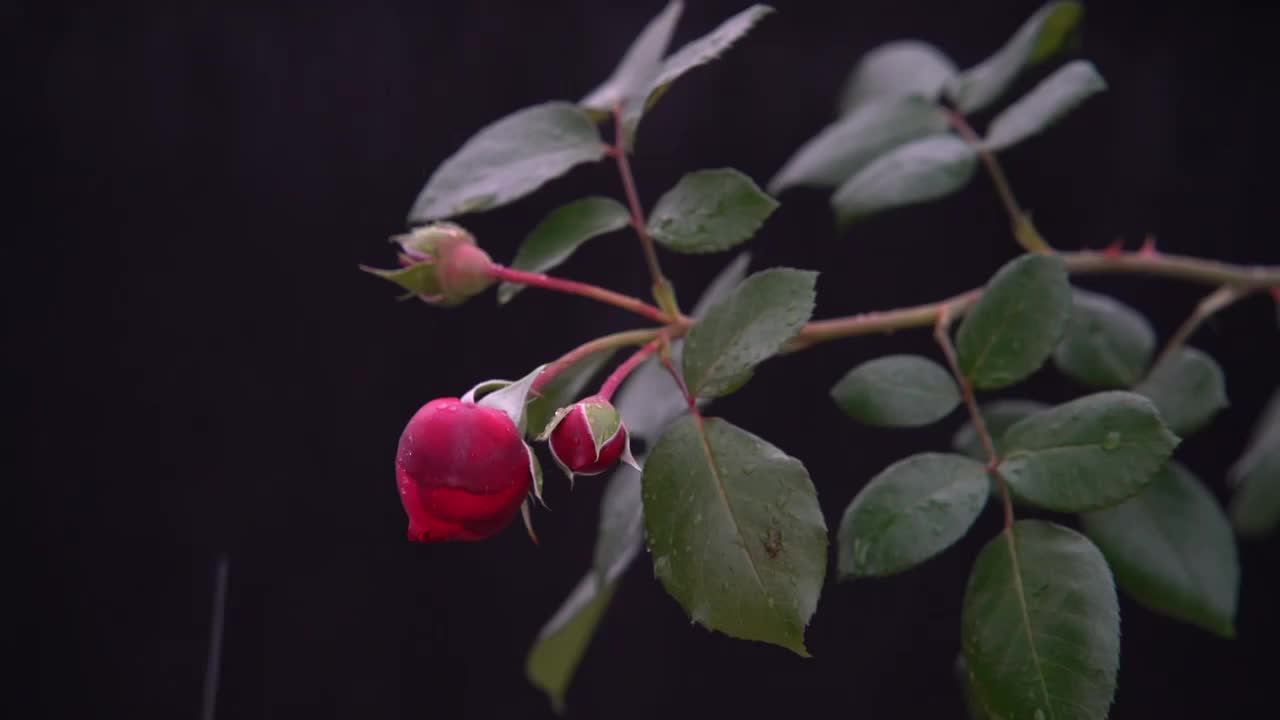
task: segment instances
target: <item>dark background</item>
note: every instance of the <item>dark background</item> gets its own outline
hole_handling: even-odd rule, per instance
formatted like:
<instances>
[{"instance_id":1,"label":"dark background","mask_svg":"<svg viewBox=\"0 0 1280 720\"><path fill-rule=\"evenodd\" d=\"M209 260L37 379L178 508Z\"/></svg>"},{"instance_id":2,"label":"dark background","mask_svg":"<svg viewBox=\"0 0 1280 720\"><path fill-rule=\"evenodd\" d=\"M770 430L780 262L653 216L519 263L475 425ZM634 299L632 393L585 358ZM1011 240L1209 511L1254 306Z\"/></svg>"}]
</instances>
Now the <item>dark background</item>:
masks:
<instances>
[{"instance_id":1,"label":"dark background","mask_svg":"<svg viewBox=\"0 0 1280 720\"><path fill-rule=\"evenodd\" d=\"M618 311L531 290L499 313L488 295L455 312L395 301L395 289L355 270L357 263L388 265L408 207L430 172L480 126L536 101L579 98L603 79L659 3L409 1L396 3L32 3L3 10L16 75L10 85L11 235L3 245L11 406L18 406L17 470L7 476L33 582L13 582L32 610L15 616L24 717L197 717L217 554L230 554L230 585L219 717L517 717L546 715L546 700L523 679L524 651L590 561L600 483L582 482L572 494L555 481L535 549L517 526L483 544L410 545L393 482L392 457L403 422L428 398L458 394L480 378L514 376L593 336L636 324ZM1089 6L1082 47L1112 86L1060 126L1006 155L1017 195L1059 248L1092 247L1154 231L1165 250L1247 262L1279 262L1271 73L1277 12L1239 3L1185 6L1108 2ZM961 717L951 666L959 642L959 604L969 564L1000 521L989 511L969 538L923 568L883 581L828 585L807 636L814 660L692 627L640 560L625 580L568 697L573 717L748 716ZM681 80L643 125L635 167L646 204L690 169L734 165L763 182L831 117L840 82L858 56L881 42L915 35L937 43L965 67L993 52L1039 3L867 0L843 3L786 3L726 58ZM965 192L923 208L888 214L837 235L822 192L794 190L754 242L754 269L779 264L821 269L819 316L929 301L979 284L1016 250L989 182L981 176ZM1233 717L1273 696L1279 591L1275 540L1241 546L1244 577L1236 640L1226 642L1123 602L1123 660L1114 718ZM716 410L807 462L831 527L860 486L888 463L920 448L944 448L960 414L930 430L892 432L853 426L826 399L827 388L854 363L892 351L933 352L925 332L847 341L766 365L752 384ZM1275 380L1280 351L1273 303L1252 297L1208 324L1194 339L1227 369L1232 406L1178 452L1217 494ZM499 262L551 207L591 192L618 194L617 178L606 165L581 169L518 204L465 220ZM561 272L642 294L647 284L636 245L622 233L584 248ZM1206 289L1162 279L1084 279L1146 310L1166 337ZM673 42L682 45L748 4L745 0L692 0ZM728 257L666 258L687 304ZM1042 399L1063 400L1080 391L1046 370L1031 385Z\"/></svg>"}]
</instances>

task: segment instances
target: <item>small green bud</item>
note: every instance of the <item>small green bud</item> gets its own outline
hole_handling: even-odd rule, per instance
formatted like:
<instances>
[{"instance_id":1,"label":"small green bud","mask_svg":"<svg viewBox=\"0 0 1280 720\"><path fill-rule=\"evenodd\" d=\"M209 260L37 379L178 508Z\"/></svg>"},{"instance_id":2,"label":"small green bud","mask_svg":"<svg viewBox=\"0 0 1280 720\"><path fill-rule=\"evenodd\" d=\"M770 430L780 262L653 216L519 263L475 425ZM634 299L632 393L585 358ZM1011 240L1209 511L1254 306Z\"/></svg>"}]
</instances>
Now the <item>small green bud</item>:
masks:
<instances>
[{"instance_id":1,"label":"small green bud","mask_svg":"<svg viewBox=\"0 0 1280 720\"><path fill-rule=\"evenodd\" d=\"M360 266L366 271L395 283L429 304L447 307L459 305L485 290L494 283L491 258L478 246L473 236L459 225L449 222L436 222L417 228L409 233L393 237L392 241L398 243L403 251L398 255L402 268L387 270Z\"/></svg>"}]
</instances>

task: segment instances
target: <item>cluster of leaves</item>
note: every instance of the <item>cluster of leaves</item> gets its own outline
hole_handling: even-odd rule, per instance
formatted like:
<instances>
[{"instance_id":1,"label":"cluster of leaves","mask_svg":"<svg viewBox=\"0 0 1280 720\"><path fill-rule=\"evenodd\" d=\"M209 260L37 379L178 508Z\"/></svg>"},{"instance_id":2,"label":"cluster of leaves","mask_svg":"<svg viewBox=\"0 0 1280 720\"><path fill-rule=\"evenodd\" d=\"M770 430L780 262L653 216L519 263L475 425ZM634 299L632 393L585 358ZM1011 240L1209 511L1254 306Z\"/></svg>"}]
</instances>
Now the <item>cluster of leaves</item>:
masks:
<instances>
[{"instance_id":1,"label":"cluster of leaves","mask_svg":"<svg viewBox=\"0 0 1280 720\"><path fill-rule=\"evenodd\" d=\"M839 100L839 118L798 150L768 184L774 193L792 186L835 188L830 200L838 220L844 224L878 211L929 201L959 190L973 178L981 155L1006 150L1040 132L1106 86L1092 62L1075 59L1056 70L1023 97L1010 104L993 118L984 138L960 137L957 132L969 132L963 115L991 108L1027 70L1058 54L1070 44L1083 12L1079 2L1057 2L1047 5L1029 19L997 53L963 72L938 48L920 41L894 41L871 51L853 68Z\"/></svg>"},{"instance_id":2,"label":"cluster of leaves","mask_svg":"<svg viewBox=\"0 0 1280 720\"><path fill-rule=\"evenodd\" d=\"M1227 402L1222 372L1208 355L1182 346L1154 361L1155 333L1141 314L1115 300L1071 286L1061 257L1032 252L1000 268L965 312L954 336L953 371L924 356L887 356L852 369L832 390L832 398L851 418L877 426L912 427L942 421L972 392L1013 387L1049 362L1094 392L1053 407L1027 400L1000 400L981 407L982 426L964 425L954 438L954 453L925 452L894 463L870 481L848 506L836 535L838 575L843 580L895 574L916 566L956 543L1005 487L1021 508L1077 515L1084 534L1053 520L1019 520L989 542L974 564L964 599L960 675L977 717L1102 718L1111 704L1119 661L1119 617L1115 584L1148 608L1225 636L1232 635L1239 576L1232 525L1208 489L1171 456L1181 439L1201 429ZM539 635L528 657L528 675L558 706L625 569L646 545L659 581L695 622L734 637L772 643L806 656L804 634L826 577L828 533L813 484L802 462L729 421L692 412L658 363L649 362L627 380L616 403L628 428L649 447L642 474L620 467L609 480L602 503L594 564ZM983 155L1007 149L1035 134L1105 86L1092 63L1069 61L995 116L983 137L970 136L964 114L992 107L1022 74L1068 47L1083 10L1076 2L1054 2L1032 16L994 56L962 72L938 49L921 42L897 42L872 50L854 69L840 100L840 117L796 153L769 185L775 192L797 184L835 188L831 201L840 222L942 196L966 184ZM634 149L642 119L675 80L724 52L771 11L751 6L672 54L666 51L682 6L674 1L641 32L610 78L578 103L550 102L519 111L481 130L433 174L412 208L410 221L420 223L494 208L521 198L575 166ZM748 384L756 366L786 349L814 313L816 273L778 267L746 276L746 255L734 260L706 290L683 342L673 342L672 357L697 407ZM749 178L731 168L691 171L659 199L642 229L662 246L680 254L731 250L753 236L778 204ZM542 273L559 265L587 241L632 224L630 209L608 197L586 197L555 210L531 232L511 263L513 268ZM1232 516L1241 532L1266 533L1280 520L1280 401L1273 401L1249 450L1231 470L1242 488ZM577 397L613 354L608 350L582 359L548 386L528 408L531 428ZM597 125L608 116L619 122L621 150L604 143ZM510 302L521 287L505 283L498 300Z\"/></svg>"},{"instance_id":3,"label":"cluster of leaves","mask_svg":"<svg viewBox=\"0 0 1280 720\"><path fill-rule=\"evenodd\" d=\"M1227 403L1223 373L1208 354L1180 347L1151 366L1156 334L1141 314L1116 300L1070 286L1061 258L1030 253L1009 263L994 275L956 333L957 363L965 381L975 389L1000 390L1024 380L1051 359L1063 374L1096 391L1055 407L1020 399L1001 400L982 407L985 429L994 441L994 457L981 445L979 429L969 422L953 437L954 453L922 453L895 463L874 478L850 503L838 531L838 567L841 580L880 576L906 571L943 551L967 533L993 493L990 478L999 475L1021 507L1078 515L1083 534L1056 522L1022 519L990 542L976 561L965 593L962 626L962 678L979 717L1104 717L1113 695L1119 659L1119 623L1115 584L1145 607L1229 638L1232 634L1240 576L1232 525L1215 498L1187 468L1169 458L1182 439L1204 427ZM834 400L849 416L868 424L892 427L920 426L943 419L960 405L961 392L949 373L931 359L917 356L888 356L854 367L832 390Z\"/></svg>"}]
</instances>

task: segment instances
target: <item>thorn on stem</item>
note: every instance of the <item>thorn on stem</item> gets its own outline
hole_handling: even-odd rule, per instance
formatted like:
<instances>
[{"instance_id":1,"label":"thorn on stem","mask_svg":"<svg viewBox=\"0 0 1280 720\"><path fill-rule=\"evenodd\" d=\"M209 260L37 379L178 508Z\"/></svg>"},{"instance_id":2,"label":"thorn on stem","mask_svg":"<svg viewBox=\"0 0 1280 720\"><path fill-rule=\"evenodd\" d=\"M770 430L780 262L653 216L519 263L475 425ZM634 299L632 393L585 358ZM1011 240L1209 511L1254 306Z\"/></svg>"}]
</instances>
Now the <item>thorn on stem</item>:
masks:
<instances>
[{"instance_id":1,"label":"thorn on stem","mask_svg":"<svg viewBox=\"0 0 1280 720\"><path fill-rule=\"evenodd\" d=\"M1123 241L1121 238L1117 238L1103 249L1102 253L1105 257L1112 258L1118 258L1122 256L1123 252Z\"/></svg>"},{"instance_id":2,"label":"thorn on stem","mask_svg":"<svg viewBox=\"0 0 1280 720\"><path fill-rule=\"evenodd\" d=\"M1144 257L1150 257L1158 254L1156 247L1156 240L1154 235L1148 234L1144 240L1142 246L1139 251L1139 254Z\"/></svg>"}]
</instances>

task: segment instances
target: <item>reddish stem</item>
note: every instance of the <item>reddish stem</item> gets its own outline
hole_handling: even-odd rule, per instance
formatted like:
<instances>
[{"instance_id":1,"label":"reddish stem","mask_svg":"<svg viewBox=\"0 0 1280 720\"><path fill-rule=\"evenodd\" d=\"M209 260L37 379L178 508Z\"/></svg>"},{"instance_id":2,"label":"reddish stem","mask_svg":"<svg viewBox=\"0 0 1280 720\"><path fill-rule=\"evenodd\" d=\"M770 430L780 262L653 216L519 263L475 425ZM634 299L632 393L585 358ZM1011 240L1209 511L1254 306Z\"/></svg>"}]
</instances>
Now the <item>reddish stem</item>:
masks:
<instances>
[{"instance_id":1,"label":"reddish stem","mask_svg":"<svg viewBox=\"0 0 1280 720\"><path fill-rule=\"evenodd\" d=\"M653 241L648 232L644 212L641 206L625 147L625 128L620 105L613 109L613 116L615 123L615 144L610 154L615 158L626 198L630 209L631 223L639 238L652 282L655 287L663 285L666 281L659 264Z\"/></svg>"},{"instance_id":2,"label":"reddish stem","mask_svg":"<svg viewBox=\"0 0 1280 720\"><path fill-rule=\"evenodd\" d=\"M948 116L950 124L957 130L964 140L976 149L994 184L1001 201L1012 221L1017 221L1023 213L1013 194L1011 187L995 155L985 148L982 139L959 112L951 111Z\"/></svg>"},{"instance_id":3,"label":"reddish stem","mask_svg":"<svg viewBox=\"0 0 1280 720\"><path fill-rule=\"evenodd\" d=\"M490 272L494 278L502 281L541 288L589 298L627 310L664 325L671 324L673 319L656 307L639 299L586 283L552 277L544 274L527 272L503 266L495 263L490 266Z\"/></svg>"},{"instance_id":4,"label":"reddish stem","mask_svg":"<svg viewBox=\"0 0 1280 720\"><path fill-rule=\"evenodd\" d=\"M934 337L941 349L955 381L960 389L963 402L970 416L988 460L986 470L994 479L1002 502L1005 530L1011 530L1014 520L1014 516L1010 494L1005 480L999 470L1000 459L991 436L977 402L972 385L960 369L956 351L948 333L953 317L951 305L944 304L938 310L934 330Z\"/></svg>"},{"instance_id":5,"label":"reddish stem","mask_svg":"<svg viewBox=\"0 0 1280 720\"><path fill-rule=\"evenodd\" d=\"M538 392L568 368L587 357L596 353L628 345L643 344L653 339L659 330L636 330L616 333L597 338L575 348L548 365L534 382L531 392Z\"/></svg>"},{"instance_id":6,"label":"reddish stem","mask_svg":"<svg viewBox=\"0 0 1280 720\"><path fill-rule=\"evenodd\" d=\"M687 386L682 377L672 363L669 354L665 352L660 355L660 360L664 367L669 373L680 390L686 401L690 410L695 416L699 415L696 398L689 393Z\"/></svg>"},{"instance_id":7,"label":"reddish stem","mask_svg":"<svg viewBox=\"0 0 1280 720\"><path fill-rule=\"evenodd\" d=\"M640 365L661 346L662 338L655 338L645 345L614 370L603 383L597 395L607 401L611 399L613 395L622 382Z\"/></svg>"}]
</instances>

